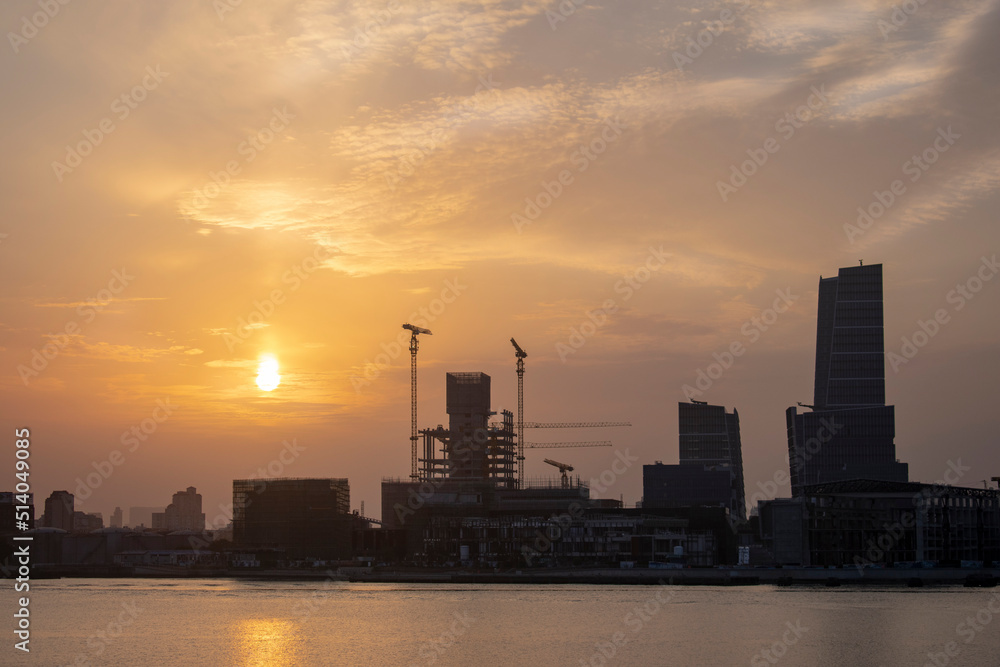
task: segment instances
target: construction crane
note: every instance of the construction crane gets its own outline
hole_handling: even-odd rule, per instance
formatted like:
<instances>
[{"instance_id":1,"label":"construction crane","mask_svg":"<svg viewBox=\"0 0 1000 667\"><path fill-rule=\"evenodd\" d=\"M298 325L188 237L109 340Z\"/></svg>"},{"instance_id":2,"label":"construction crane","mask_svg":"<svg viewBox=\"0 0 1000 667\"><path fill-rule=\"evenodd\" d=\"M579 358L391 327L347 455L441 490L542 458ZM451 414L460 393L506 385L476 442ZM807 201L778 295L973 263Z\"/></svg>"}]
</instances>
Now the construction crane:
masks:
<instances>
[{"instance_id":1,"label":"construction crane","mask_svg":"<svg viewBox=\"0 0 1000 667\"><path fill-rule=\"evenodd\" d=\"M517 476L517 484L518 488L523 488L524 466L524 437L523 430L524 426L523 421L523 382L525 366L524 360L527 356L526 352L518 345L513 337L510 340L515 349L516 361L516 371L518 379L517 396L517 438L518 446L517 461L518 465Z\"/></svg>"},{"instance_id":2,"label":"construction crane","mask_svg":"<svg viewBox=\"0 0 1000 667\"><path fill-rule=\"evenodd\" d=\"M571 465L562 463L546 458L543 462L558 468L562 476L562 489L568 489L570 485L569 478L566 472L572 472L575 468Z\"/></svg>"},{"instance_id":3,"label":"construction crane","mask_svg":"<svg viewBox=\"0 0 1000 667\"><path fill-rule=\"evenodd\" d=\"M559 422L553 423L531 422L525 422L523 425L524 428L574 428L597 427L614 427L631 426L630 422Z\"/></svg>"},{"instance_id":4,"label":"construction crane","mask_svg":"<svg viewBox=\"0 0 1000 667\"><path fill-rule=\"evenodd\" d=\"M411 481L418 481L417 445L418 440L417 429L417 366L418 334L433 335L430 330L406 323L401 328L411 331L411 336L409 349L411 354L411 475Z\"/></svg>"},{"instance_id":5,"label":"construction crane","mask_svg":"<svg viewBox=\"0 0 1000 667\"><path fill-rule=\"evenodd\" d=\"M583 447L608 447L612 446L612 441L603 441L564 442L556 442L540 443L528 442L524 443L524 447L533 449L544 448L560 448Z\"/></svg>"}]
</instances>

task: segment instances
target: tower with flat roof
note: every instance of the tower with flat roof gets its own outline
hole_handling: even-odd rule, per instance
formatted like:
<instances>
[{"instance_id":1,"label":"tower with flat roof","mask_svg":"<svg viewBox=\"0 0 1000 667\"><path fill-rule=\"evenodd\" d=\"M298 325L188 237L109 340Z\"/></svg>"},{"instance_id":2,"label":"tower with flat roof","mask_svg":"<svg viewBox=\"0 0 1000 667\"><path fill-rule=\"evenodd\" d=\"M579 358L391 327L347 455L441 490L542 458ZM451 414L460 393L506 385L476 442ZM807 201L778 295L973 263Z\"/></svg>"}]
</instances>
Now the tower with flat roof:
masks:
<instances>
[{"instance_id":1,"label":"tower with flat roof","mask_svg":"<svg viewBox=\"0 0 1000 667\"><path fill-rule=\"evenodd\" d=\"M811 411L800 414L795 406L785 410L792 495L800 496L804 485L851 479L866 479L904 482L908 480L908 466L896 459L894 439L894 406L885 403L883 283L882 264L840 268L837 277L819 279L817 333L813 405L805 407Z\"/></svg>"}]
</instances>

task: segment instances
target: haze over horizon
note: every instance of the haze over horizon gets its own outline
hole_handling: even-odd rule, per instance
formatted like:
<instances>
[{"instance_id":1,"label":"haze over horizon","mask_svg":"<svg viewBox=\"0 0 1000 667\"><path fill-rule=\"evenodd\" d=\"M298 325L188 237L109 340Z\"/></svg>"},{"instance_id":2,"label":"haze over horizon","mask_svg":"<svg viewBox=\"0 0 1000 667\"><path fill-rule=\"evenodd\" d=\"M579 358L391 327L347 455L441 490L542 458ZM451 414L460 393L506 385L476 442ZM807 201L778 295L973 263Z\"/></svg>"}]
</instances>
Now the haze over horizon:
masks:
<instances>
[{"instance_id":1,"label":"haze over horizon","mask_svg":"<svg viewBox=\"0 0 1000 667\"><path fill-rule=\"evenodd\" d=\"M959 485L975 487L999 472L997 462L1000 283L996 275L1000 94L1000 1L931 3L897 15L892 1L709 3L500 0L459 2L179 1L164 5L76 0L30 31L37 2L5 3L0 14L7 38L0 78L8 102L1 111L7 157L0 166L0 274L5 288L0 336L4 427L32 430L32 483L38 515L51 490L72 490L117 450L123 460L77 508L109 517L115 506L166 506L174 492L195 486L210 523L232 499L232 479L254 476L285 453L281 476L350 478L352 507L378 517L380 479L409 476L409 359L404 321L428 327L419 352L419 427L443 424L446 371L484 371L492 377L494 410L516 409L513 337L526 349L526 421L628 420L632 428L531 432L528 440L612 440L615 447L560 450L584 480L598 476L626 449L640 460L606 493L632 504L641 496L641 464L677 462L677 402L692 397L740 411L747 500L788 472L784 409L812 399L817 281L861 260L884 268L887 365L886 402L896 406L896 451L915 481L937 481L958 461L971 468ZM262 358L274 359L281 381L269 392L256 382ZM527 477L559 475L529 450ZM711 382L696 383L721 358L729 367ZM727 363L734 342L745 351Z\"/></svg>"}]
</instances>

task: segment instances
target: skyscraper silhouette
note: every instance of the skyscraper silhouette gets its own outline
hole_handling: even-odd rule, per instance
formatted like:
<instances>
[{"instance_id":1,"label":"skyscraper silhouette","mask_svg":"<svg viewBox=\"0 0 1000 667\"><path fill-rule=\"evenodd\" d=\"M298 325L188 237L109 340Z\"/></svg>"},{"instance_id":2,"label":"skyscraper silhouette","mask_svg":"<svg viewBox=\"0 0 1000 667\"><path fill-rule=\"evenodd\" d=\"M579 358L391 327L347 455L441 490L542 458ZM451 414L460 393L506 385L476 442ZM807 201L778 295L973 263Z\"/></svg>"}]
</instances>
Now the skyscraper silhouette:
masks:
<instances>
[{"instance_id":1,"label":"skyscraper silhouette","mask_svg":"<svg viewBox=\"0 0 1000 667\"><path fill-rule=\"evenodd\" d=\"M908 481L908 466L895 458L894 407L885 403L884 331L882 264L841 268L837 277L819 280L815 381L812 411L800 414L794 406L787 409L786 417L792 496L800 496L804 485L847 479L870 479L892 481Z\"/></svg>"},{"instance_id":2,"label":"skyscraper silhouette","mask_svg":"<svg viewBox=\"0 0 1000 667\"><path fill-rule=\"evenodd\" d=\"M731 471L731 499L729 506L733 516L745 520L746 515L744 481L739 416L735 408L732 413L727 413L723 406L679 402L678 406L679 418L679 460L682 465L696 464L718 469L725 469Z\"/></svg>"}]
</instances>

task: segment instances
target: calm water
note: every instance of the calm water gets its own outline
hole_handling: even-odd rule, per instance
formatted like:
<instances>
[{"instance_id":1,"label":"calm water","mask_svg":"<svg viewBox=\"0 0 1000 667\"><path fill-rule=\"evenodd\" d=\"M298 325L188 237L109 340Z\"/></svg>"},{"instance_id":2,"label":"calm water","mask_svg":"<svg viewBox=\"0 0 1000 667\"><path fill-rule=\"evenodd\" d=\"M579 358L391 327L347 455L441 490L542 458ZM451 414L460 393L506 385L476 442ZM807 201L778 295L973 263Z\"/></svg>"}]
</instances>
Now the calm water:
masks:
<instances>
[{"instance_id":1,"label":"calm water","mask_svg":"<svg viewBox=\"0 0 1000 667\"><path fill-rule=\"evenodd\" d=\"M219 580L58 580L32 582L31 601L32 635L30 656L14 650L11 631L0 651L0 664L67 665L580 665L930 665L928 653L938 654L939 665L1000 665L1000 622L988 608L1000 609L1000 589L890 589L745 587L436 585L258 582ZM15 605L12 582L6 581L0 601L10 631ZM944 653L949 642L956 642L957 656L949 658ZM965 619L978 615L976 630Z\"/></svg>"}]
</instances>

